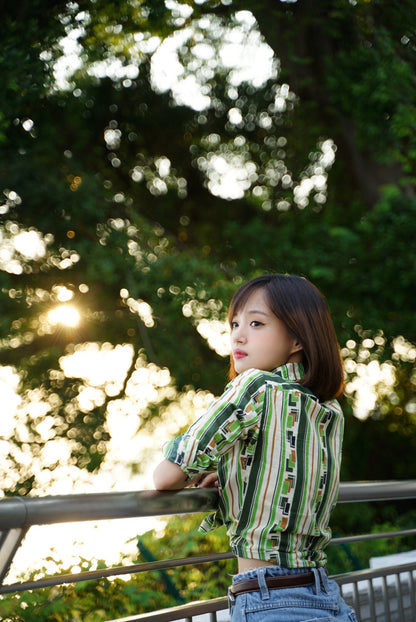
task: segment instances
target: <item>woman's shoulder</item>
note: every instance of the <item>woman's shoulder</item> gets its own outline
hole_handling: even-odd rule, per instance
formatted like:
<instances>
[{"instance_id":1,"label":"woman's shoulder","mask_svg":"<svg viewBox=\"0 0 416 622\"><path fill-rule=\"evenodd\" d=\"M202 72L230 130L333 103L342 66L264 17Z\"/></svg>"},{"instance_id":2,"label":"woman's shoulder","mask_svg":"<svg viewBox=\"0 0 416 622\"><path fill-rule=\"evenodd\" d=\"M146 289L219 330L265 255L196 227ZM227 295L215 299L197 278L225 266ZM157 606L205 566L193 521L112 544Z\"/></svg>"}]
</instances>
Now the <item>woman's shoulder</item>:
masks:
<instances>
[{"instance_id":1,"label":"woman's shoulder","mask_svg":"<svg viewBox=\"0 0 416 622\"><path fill-rule=\"evenodd\" d=\"M339 403L335 398L322 403L312 390L302 384L303 370L299 365L287 365L275 369L271 371L266 371L255 368L248 369L241 373L228 383L226 390L231 390L232 392L249 391L250 393L257 392L264 390L268 387L276 391L286 393L293 392L297 394L302 394L306 397L321 403L325 407L336 412L340 412L341 408Z\"/></svg>"},{"instance_id":2,"label":"woman's shoulder","mask_svg":"<svg viewBox=\"0 0 416 622\"><path fill-rule=\"evenodd\" d=\"M230 392L233 394L238 393L250 393L257 392L267 381L267 377L269 373L255 368L250 368L239 374L226 385L224 392L226 394Z\"/></svg>"},{"instance_id":3,"label":"woman's shoulder","mask_svg":"<svg viewBox=\"0 0 416 622\"><path fill-rule=\"evenodd\" d=\"M236 386L236 385L249 383L253 381L259 380L265 382L273 376L273 373L262 370L255 368L250 368L239 374L232 380L230 382L228 386L232 385Z\"/></svg>"},{"instance_id":4,"label":"woman's shoulder","mask_svg":"<svg viewBox=\"0 0 416 622\"><path fill-rule=\"evenodd\" d=\"M340 416L343 416L343 411L340 402L335 398L334 398L324 402L323 405L329 410Z\"/></svg>"},{"instance_id":5,"label":"woman's shoulder","mask_svg":"<svg viewBox=\"0 0 416 622\"><path fill-rule=\"evenodd\" d=\"M255 368L251 368L242 372L229 382L226 388L234 390L242 390L246 389L253 391L259 390L267 385L284 386L287 382L287 380L276 372L279 370L266 371Z\"/></svg>"}]
</instances>

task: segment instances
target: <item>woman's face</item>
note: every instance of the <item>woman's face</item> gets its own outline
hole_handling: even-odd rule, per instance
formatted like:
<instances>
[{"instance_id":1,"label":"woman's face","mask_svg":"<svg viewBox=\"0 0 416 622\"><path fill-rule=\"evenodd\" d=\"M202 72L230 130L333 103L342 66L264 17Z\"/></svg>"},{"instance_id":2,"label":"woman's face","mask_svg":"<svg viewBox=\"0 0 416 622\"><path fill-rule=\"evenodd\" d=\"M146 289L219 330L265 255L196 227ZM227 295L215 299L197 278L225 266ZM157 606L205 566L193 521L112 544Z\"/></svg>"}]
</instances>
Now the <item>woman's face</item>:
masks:
<instances>
[{"instance_id":1,"label":"woman's face","mask_svg":"<svg viewBox=\"0 0 416 622\"><path fill-rule=\"evenodd\" d=\"M276 317L267 304L266 298L263 288L257 288L249 297L246 303L231 319L231 344L235 370L237 374L252 368L269 371L289 362L300 362L302 358L302 349L296 337L290 334L283 322Z\"/></svg>"}]
</instances>

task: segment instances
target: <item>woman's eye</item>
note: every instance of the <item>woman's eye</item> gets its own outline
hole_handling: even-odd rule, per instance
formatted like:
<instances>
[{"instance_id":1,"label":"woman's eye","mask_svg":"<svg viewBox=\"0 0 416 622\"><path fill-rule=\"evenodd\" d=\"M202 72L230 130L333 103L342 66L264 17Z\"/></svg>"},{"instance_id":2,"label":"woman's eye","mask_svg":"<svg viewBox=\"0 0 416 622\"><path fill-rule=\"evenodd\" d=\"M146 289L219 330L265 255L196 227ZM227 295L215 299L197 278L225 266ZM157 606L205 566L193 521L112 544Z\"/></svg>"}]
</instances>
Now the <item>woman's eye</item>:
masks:
<instances>
[{"instance_id":1,"label":"woman's eye","mask_svg":"<svg viewBox=\"0 0 416 622\"><path fill-rule=\"evenodd\" d=\"M251 324L253 327L258 327L263 325L263 323L259 321L252 321Z\"/></svg>"},{"instance_id":2,"label":"woman's eye","mask_svg":"<svg viewBox=\"0 0 416 622\"><path fill-rule=\"evenodd\" d=\"M235 321L232 321L230 324L231 329L233 329L237 327L238 325L239 324Z\"/></svg>"}]
</instances>

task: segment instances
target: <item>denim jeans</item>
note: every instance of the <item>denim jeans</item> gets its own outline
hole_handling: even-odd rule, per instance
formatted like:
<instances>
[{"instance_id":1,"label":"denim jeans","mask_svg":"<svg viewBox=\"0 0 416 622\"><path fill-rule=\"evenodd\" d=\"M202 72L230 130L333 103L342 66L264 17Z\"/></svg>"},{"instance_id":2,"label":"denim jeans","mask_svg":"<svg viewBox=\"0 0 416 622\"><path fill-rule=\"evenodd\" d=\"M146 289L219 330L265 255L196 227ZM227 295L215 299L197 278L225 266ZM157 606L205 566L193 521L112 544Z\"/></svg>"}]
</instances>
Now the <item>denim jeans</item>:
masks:
<instances>
[{"instance_id":1,"label":"denim jeans","mask_svg":"<svg viewBox=\"0 0 416 622\"><path fill-rule=\"evenodd\" d=\"M266 566L233 576L233 583L250 579L258 579L260 587L259 591L245 593L235 596L230 593L229 599L231 622L358 622L356 615L352 609L342 599L337 583L329 579L323 569L312 569L315 575L315 584L311 586L276 589L269 589L266 585L264 578L311 571L302 569L289 569L272 566Z\"/></svg>"}]
</instances>

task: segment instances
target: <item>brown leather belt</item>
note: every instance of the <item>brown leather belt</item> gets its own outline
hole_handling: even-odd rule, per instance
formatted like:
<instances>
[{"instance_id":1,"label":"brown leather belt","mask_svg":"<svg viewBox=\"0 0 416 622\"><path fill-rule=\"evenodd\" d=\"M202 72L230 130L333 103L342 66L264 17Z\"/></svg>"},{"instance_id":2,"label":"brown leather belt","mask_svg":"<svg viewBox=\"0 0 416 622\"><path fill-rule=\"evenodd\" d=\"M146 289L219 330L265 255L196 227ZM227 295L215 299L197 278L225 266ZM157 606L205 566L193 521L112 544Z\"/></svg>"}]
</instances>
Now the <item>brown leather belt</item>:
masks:
<instances>
[{"instance_id":1,"label":"brown leather belt","mask_svg":"<svg viewBox=\"0 0 416 622\"><path fill-rule=\"evenodd\" d=\"M266 577L265 582L268 588L273 589L280 589L306 586L315 584L315 576L313 572L309 572L305 573L300 573L291 575L287 575L275 577ZM261 589L257 579L251 579L253 580L240 581L233 584L229 588L231 593L235 596L247 592L258 591Z\"/></svg>"}]
</instances>

